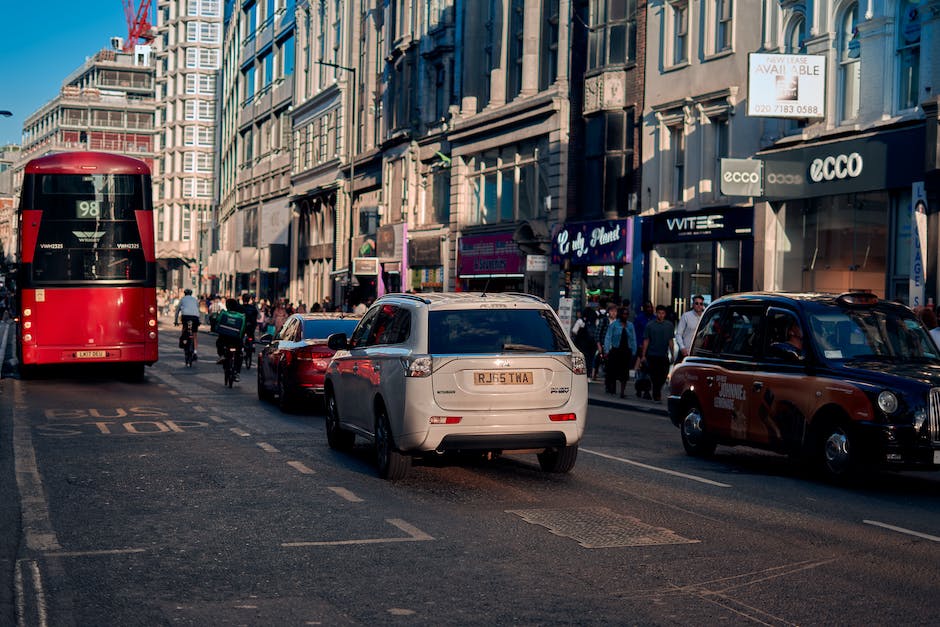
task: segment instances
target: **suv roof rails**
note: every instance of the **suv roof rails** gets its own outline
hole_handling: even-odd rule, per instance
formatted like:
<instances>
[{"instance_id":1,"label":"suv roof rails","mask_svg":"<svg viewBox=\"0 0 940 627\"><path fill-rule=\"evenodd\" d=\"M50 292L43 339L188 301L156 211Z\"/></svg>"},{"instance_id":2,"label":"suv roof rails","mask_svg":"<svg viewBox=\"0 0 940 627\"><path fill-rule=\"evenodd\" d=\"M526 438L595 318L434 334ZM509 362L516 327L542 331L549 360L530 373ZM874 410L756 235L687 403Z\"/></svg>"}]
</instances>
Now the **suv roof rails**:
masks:
<instances>
[{"instance_id":1,"label":"suv roof rails","mask_svg":"<svg viewBox=\"0 0 940 627\"><path fill-rule=\"evenodd\" d=\"M430 304L430 300L417 294L402 293L396 292L388 293L382 296L382 298L388 297L392 297L403 298L414 300L421 302L425 304Z\"/></svg>"},{"instance_id":2,"label":"suv roof rails","mask_svg":"<svg viewBox=\"0 0 940 627\"><path fill-rule=\"evenodd\" d=\"M512 296L521 297L525 297L540 303L545 303L546 301L542 298L538 296L531 294L519 292L503 292L504 294Z\"/></svg>"}]
</instances>

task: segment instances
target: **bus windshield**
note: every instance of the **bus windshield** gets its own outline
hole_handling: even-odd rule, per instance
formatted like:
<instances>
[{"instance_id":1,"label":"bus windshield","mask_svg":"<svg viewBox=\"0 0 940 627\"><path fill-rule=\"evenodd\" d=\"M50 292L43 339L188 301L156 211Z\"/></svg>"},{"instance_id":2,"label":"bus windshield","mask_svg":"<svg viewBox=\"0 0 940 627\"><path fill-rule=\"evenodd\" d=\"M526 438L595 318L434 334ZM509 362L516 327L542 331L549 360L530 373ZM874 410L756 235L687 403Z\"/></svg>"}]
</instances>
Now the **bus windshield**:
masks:
<instances>
[{"instance_id":1,"label":"bus windshield","mask_svg":"<svg viewBox=\"0 0 940 627\"><path fill-rule=\"evenodd\" d=\"M146 178L134 175L108 174L37 174L32 186L24 185L24 194L30 194L24 207L42 211L30 279L35 284L62 284L106 281L110 283L146 281L148 272L135 212L146 207L142 183Z\"/></svg>"}]
</instances>

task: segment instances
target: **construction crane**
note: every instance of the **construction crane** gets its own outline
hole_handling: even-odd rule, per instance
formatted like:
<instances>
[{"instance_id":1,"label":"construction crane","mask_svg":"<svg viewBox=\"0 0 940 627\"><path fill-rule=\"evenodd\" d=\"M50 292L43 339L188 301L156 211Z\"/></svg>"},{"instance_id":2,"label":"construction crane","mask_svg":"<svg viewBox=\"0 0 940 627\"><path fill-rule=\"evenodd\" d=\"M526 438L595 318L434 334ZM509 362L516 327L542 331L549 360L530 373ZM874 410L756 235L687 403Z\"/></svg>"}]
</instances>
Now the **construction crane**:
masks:
<instances>
[{"instance_id":1,"label":"construction crane","mask_svg":"<svg viewBox=\"0 0 940 627\"><path fill-rule=\"evenodd\" d=\"M149 44L154 38L153 28L149 21L148 15L150 10L151 0L139 0L139 4L135 9L134 0L122 0L126 19L128 27L128 36L122 47L123 52L131 52L139 41L140 42Z\"/></svg>"}]
</instances>

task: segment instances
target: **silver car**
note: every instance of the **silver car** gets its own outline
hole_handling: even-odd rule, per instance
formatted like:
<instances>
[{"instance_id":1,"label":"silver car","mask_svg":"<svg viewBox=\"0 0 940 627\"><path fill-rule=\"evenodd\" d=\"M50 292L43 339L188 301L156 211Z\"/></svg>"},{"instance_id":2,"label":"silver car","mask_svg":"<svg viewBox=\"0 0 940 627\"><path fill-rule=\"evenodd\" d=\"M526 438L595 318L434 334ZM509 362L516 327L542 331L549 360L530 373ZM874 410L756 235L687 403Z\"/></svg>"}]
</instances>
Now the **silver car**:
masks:
<instances>
[{"instance_id":1,"label":"silver car","mask_svg":"<svg viewBox=\"0 0 940 627\"><path fill-rule=\"evenodd\" d=\"M333 449L348 450L358 435L375 443L379 475L392 480L406 476L413 457L456 452L499 454L509 451L536 451L542 470L561 473L572 470L585 426L588 396L585 362L564 331L554 311L540 298L524 294L441 293L413 295L400 293L379 298L366 313L350 337L335 333L327 342L336 352L325 377L326 426L329 444Z\"/></svg>"}]
</instances>

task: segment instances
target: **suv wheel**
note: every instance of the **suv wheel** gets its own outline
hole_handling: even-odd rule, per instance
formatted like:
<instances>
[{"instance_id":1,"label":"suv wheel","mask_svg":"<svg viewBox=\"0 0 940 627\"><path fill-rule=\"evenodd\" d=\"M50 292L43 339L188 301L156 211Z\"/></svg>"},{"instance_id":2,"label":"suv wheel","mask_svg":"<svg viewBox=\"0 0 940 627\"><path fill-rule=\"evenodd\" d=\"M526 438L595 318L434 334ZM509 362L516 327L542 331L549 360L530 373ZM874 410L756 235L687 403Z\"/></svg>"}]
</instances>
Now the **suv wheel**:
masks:
<instances>
[{"instance_id":1,"label":"suv wheel","mask_svg":"<svg viewBox=\"0 0 940 627\"><path fill-rule=\"evenodd\" d=\"M688 455L696 457L707 457L713 454L716 448L716 442L704 432L703 423L703 418L700 409L697 404L693 404L689 409L687 414L680 426L681 437L683 445Z\"/></svg>"},{"instance_id":2,"label":"suv wheel","mask_svg":"<svg viewBox=\"0 0 940 627\"><path fill-rule=\"evenodd\" d=\"M568 473L574 466L577 458L578 450L578 445L571 445L558 448L547 449L537 455L541 469L546 472L557 473Z\"/></svg>"},{"instance_id":3,"label":"suv wheel","mask_svg":"<svg viewBox=\"0 0 940 627\"><path fill-rule=\"evenodd\" d=\"M326 414L326 427L328 443L332 449L342 451L348 451L354 446L355 434L340 427L340 420L334 394L331 390L325 392Z\"/></svg>"},{"instance_id":4,"label":"suv wheel","mask_svg":"<svg viewBox=\"0 0 940 627\"><path fill-rule=\"evenodd\" d=\"M396 450L390 428L388 417L383 407L376 416L375 437L375 447L379 474L382 478L390 480L398 480L405 477L411 465L411 456L404 455Z\"/></svg>"}]
</instances>

